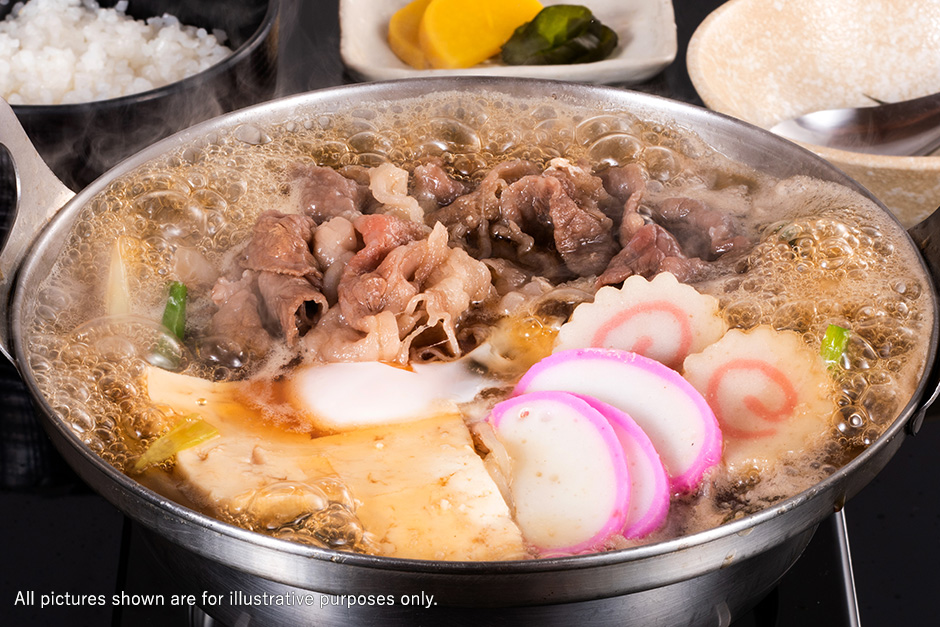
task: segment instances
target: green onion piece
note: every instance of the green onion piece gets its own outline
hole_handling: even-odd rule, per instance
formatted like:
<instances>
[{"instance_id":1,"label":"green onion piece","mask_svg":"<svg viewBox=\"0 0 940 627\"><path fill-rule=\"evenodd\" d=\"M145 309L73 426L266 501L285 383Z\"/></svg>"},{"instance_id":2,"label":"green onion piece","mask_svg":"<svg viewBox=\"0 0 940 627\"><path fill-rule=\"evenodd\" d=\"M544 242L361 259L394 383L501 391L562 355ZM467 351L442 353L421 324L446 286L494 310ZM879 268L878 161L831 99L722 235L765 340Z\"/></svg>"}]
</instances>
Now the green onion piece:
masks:
<instances>
[{"instance_id":1,"label":"green onion piece","mask_svg":"<svg viewBox=\"0 0 940 627\"><path fill-rule=\"evenodd\" d=\"M539 65L584 63L602 60L611 54L618 43L618 36L614 31L597 20L588 8L578 5L553 5L544 8L529 22L518 27L502 49L502 61L508 65Z\"/></svg>"},{"instance_id":2,"label":"green onion piece","mask_svg":"<svg viewBox=\"0 0 940 627\"><path fill-rule=\"evenodd\" d=\"M778 232L778 240L792 245L801 234L800 228L795 225L791 224L781 228Z\"/></svg>"},{"instance_id":3,"label":"green onion piece","mask_svg":"<svg viewBox=\"0 0 940 627\"><path fill-rule=\"evenodd\" d=\"M220 435L218 430L195 413L182 419L164 435L155 440L134 464L133 471L139 472L152 465L160 464L181 451L199 444Z\"/></svg>"},{"instance_id":4,"label":"green onion piece","mask_svg":"<svg viewBox=\"0 0 940 627\"><path fill-rule=\"evenodd\" d=\"M169 293L162 320L163 325L167 327L177 338L183 339L185 328L186 305L187 289L186 285L178 281L173 281L169 287Z\"/></svg>"},{"instance_id":5,"label":"green onion piece","mask_svg":"<svg viewBox=\"0 0 940 627\"><path fill-rule=\"evenodd\" d=\"M828 365L835 365L839 363L847 345L850 334L849 330L838 325L830 324L827 329L821 344L820 354Z\"/></svg>"}]
</instances>

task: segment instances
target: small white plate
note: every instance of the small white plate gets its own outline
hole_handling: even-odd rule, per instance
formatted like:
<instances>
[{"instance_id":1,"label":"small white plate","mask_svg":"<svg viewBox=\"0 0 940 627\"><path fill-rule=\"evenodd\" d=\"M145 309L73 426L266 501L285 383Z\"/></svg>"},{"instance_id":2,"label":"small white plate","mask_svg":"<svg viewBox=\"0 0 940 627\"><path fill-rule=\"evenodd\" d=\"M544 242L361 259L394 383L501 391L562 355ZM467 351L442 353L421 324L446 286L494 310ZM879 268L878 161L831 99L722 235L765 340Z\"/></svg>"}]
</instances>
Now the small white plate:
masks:
<instances>
[{"instance_id":1,"label":"small white plate","mask_svg":"<svg viewBox=\"0 0 940 627\"><path fill-rule=\"evenodd\" d=\"M587 6L599 20L617 32L621 41L610 58L598 62L582 64L527 66L506 66L494 61L488 61L472 68L451 70L417 70L407 65L394 54L387 43L387 29L391 15L410 0L341 0L339 11L341 38L340 48L343 61L350 72L361 80L380 80L429 76L485 75L542 78L605 84L638 82L653 76L673 61L677 53L677 39L672 0L543 0L543 5L567 3Z\"/></svg>"}]
</instances>

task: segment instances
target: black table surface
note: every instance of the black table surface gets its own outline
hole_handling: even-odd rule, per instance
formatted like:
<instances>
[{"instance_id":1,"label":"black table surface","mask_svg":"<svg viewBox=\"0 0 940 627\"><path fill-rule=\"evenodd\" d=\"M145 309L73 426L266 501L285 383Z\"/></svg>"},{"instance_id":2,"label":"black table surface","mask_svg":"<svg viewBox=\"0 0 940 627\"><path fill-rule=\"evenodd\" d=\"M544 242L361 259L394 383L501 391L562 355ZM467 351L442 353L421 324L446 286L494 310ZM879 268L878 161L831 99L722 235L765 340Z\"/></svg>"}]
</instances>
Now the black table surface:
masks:
<instances>
[{"instance_id":1,"label":"black table surface","mask_svg":"<svg viewBox=\"0 0 940 627\"><path fill-rule=\"evenodd\" d=\"M118 625L113 607L75 606L44 608L24 604L26 593L110 595L119 591L127 573L119 572L122 541L126 541L128 523L116 509L83 485L62 462L36 425L29 401L13 367L4 362L0 368L0 587L0 625ZM940 425L929 421L917 436L908 440L883 472L845 508L861 621L865 625L936 625L936 591L940 561L940 486L935 478L937 451L940 446ZM278 96L354 82L344 71L339 51L338 0L282 0L283 10ZM673 0L679 39L677 59L660 74L641 84L628 87L702 105L686 73L685 54L689 38L703 18L722 2L718 0ZM811 606L825 602L811 597L798 601L810 607L798 620L804 627L832 624L824 613L815 621Z\"/></svg>"}]
</instances>

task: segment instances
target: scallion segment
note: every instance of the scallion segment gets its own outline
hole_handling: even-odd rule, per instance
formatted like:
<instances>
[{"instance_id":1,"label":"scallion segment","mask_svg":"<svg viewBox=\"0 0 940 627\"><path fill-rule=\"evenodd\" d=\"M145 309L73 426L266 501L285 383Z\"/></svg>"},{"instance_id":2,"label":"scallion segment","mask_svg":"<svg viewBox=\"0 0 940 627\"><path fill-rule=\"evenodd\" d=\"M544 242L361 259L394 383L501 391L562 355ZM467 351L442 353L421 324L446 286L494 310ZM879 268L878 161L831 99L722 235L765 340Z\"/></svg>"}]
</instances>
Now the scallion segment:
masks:
<instances>
[{"instance_id":1,"label":"scallion segment","mask_svg":"<svg viewBox=\"0 0 940 627\"><path fill-rule=\"evenodd\" d=\"M850 335L850 331L843 327L833 324L829 324L821 344L820 354L828 365L835 365L839 364L847 346Z\"/></svg>"},{"instance_id":2,"label":"scallion segment","mask_svg":"<svg viewBox=\"0 0 940 627\"><path fill-rule=\"evenodd\" d=\"M215 437L219 435L218 429L196 415L192 414L181 420L165 434L154 441L134 464L133 471L140 472L150 466L162 463L183 450L190 448Z\"/></svg>"},{"instance_id":3,"label":"scallion segment","mask_svg":"<svg viewBox=\"0 0 940 627\"><path fill-rule=\"evenodd\" d=\"M169 292L162 320L163 325L167 327L177 338L183 339L185 330L187 288L185 284L178 281L173 281L169 287Z\"/></svg>"}]
</instances>

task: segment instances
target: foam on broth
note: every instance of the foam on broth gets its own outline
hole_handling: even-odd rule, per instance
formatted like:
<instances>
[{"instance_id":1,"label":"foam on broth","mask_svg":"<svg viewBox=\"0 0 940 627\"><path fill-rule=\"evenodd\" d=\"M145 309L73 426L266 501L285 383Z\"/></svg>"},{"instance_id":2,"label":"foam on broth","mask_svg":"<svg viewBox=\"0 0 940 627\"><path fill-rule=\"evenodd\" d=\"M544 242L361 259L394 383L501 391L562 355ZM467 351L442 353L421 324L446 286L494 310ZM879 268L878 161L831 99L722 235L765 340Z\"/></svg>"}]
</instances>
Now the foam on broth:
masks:
<instances>
[{"instance_id":1,"label":"foam on broth","mask_svg":"<svg viewBox=\"0 0 940 627\"><path fill-rule=\"evenodd\" d=\"M675 502L667 527L647 541L693 532L745 515L809 487L852 458L882 434L909 401L923 370L933 318L931 292L918 260L896 223L873 203L838 185L800 177L778 181L720 156L693 135L670 126L642 121L629 112L602 112L554 103L494 96L468 101L442 95L342 112L323 112L266 126L243 125L153 161L116 180L84 207L52 271L32 301L27 332L28 364L51 407L90 448L121 470L175 417L148 402L141 377L147 366L145 356L156 343L172 344L187 373L213 380L241 378L266 369L269 374L302 357L284 347L262 362L245 362L238 352L205 354L198 343L181 346L159 333L166 283L176 277L175 254L184 247L218 268L249 235L256 217L265 210L295 211L296 199L285 175L298 161L331 166L374 166L388 160L407 169L429 157L440 157L452 175L474 182L501 159L522 158L544 163L557 156L589 162L596 170L637 161L650 175L650 196L683 195L701 199L738 217L759 243L745 260L715 263L716 272L694 287L718 297L730 326L748 329L760 323L799 332L815 350L829 323L853 328L852 342L836 375L839 389L829 443L802 460L791 460L769 479L717 478L698 496ZM105 271L117 239L135 260L129 277L131 313L122 317L104 316ZM206 286L190 289L189 327L202 328L213 311ZM304 542L310 539L293 527L280 533L241 515L231 517L238 524ZM344 548L369 550L361 536ZM164 475L151 484L173 493Z\"/></svg>"}]
</instances>

